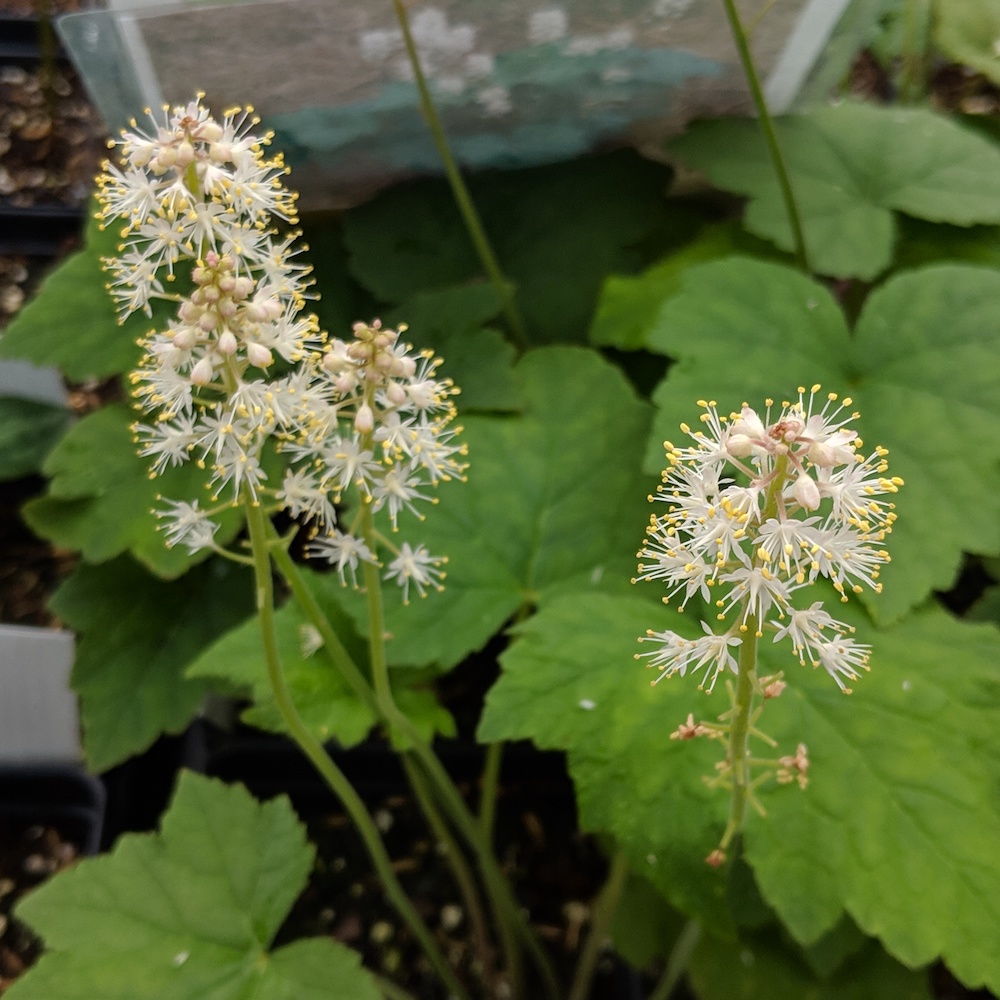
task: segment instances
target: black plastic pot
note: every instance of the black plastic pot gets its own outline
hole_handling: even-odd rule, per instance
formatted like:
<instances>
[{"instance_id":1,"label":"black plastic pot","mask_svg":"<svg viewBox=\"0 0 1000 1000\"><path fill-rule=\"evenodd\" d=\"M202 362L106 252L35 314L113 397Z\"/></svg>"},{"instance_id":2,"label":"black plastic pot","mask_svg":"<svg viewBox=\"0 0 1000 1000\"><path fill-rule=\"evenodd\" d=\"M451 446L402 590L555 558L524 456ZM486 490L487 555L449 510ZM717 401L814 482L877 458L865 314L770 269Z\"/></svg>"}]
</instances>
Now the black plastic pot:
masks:
<instances>
[{"instance_id":1,"label":"black plastic pot","mask_svg":"<svg viewBox=\"0 0 1000 1000\"><path fill-rule=\"evenodd\" d=\"M0 821L10 828L37 826L51 827L58 831L61 839L75 845L81 854L94 855L100 850L106 792L100 780L71 765L45 764L0 765Z\"/></svg>"},{"instance_id":2,"label":"black plastic pot","mask_svg":"<svg viewBox=\"0 0 1000 1000\"><path fill-rule=\"evenodd\" d=\"M9 204L0 197L0 254L40 257L59 256L81 232L85 215L85 205L43 204L27 207ZM48 39L42 22L32 18L0 17L0 68L13 66L30 71L36 71L49 58L53 60L53 67L65 71L70 63L50 28ZM45 55L51 45L51 55Z\"/></svg>"}]
</instances>

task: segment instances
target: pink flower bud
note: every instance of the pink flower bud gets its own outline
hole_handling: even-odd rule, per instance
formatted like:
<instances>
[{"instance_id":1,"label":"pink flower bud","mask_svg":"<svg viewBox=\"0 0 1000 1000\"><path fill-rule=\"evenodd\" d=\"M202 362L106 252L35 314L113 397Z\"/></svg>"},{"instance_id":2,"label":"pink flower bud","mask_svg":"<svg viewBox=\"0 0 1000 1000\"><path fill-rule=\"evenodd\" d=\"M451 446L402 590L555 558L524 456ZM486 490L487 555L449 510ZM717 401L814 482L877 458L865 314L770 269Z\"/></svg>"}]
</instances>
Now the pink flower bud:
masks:
<instances>
[{"instance_id":1,"label":"pink flower bud","mask_svg":"<svg viewBox=\"0 0 1000 1000\"><path fill-rule=\"evenodd\" d=\"M249 343L247 346L247 359L253 365L260 368L266 368L273 363L273 356L270 350L264 346L258 343Z\"/></svg>"},{"instance_id":2,"label":"pink flower bud","mask_svg":"<svg viewBox=\"0 0 1000 1000\"><path fill-rule=\"evenodd\" d=\"M360 433L370 433L374 427L374 415L371 406L366 403L360 406L357 411L354 422L355 429Z\"/></svg>"},{"instance_id":3,"label":"pink flower bud","mask_svg":"<svg viewBox=\"0 0 1000 1000\"><path fill-rule=\"evenodd\" d=\"M183 327L174 331L171 339L174 346L182 351L187 351L192 349L198 341L198 331L190 327Z\"/></svg>"},{"instance_id":4,"label":"pink flower bud","mask_svg":"<svg viewBox=\"0 0 1000 1000\"><path fill-rule=\"evenodd\" d=\"M214 368L211 361L208 357L204 357L196 363L191 372L190 377L192 384L201 386L211 382L214 374Z\"/></svg>"}]
</instances>

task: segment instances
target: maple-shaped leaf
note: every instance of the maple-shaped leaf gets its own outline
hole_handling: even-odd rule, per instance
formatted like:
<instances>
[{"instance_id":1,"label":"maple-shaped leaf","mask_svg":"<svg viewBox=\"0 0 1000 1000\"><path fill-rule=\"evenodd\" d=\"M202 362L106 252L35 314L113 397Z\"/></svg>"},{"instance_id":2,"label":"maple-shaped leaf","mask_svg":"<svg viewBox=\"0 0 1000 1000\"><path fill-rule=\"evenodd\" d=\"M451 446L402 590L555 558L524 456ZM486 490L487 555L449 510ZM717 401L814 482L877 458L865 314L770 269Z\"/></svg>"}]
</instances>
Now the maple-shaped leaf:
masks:
<instances>
[{"instance_id":1,"label":"maple-shaped leaf","mask_svg":"<svg viewBox=\"0 0 1000 1000\"><path fill-rule=\"evenodd\" d=\"M891 265L897 234L897 211L926 220L965 225L1000 222L1000 151L990 140L931 110L846 102L777 120L776 129L802 222L809 262L814 271L838 277L872 279ZM686 134L668 143L668 148L690 166L704 170L716 185L750 197L744 220L747 229L789 251L794 248L791 226L760 124L750 119L728 118L694 124Z\"/></svg>"},{"instance_id":2,"label":"maple-shaped leaf","mask_svg":"<svg viewBox=\"0 0 1000 1000\"><path fill-rule=\"evenodd\" d=\"M306 882L314 858L303 827L284 796L260 805L242 788L184 772L158 835L125 835L108 855L83 861L48 881L19 904L17 914L43 936L47 948L36 966L14 984L7 994L14 1000L226 1000L327 1000L331 997L376 1000L382 995L354 952L331 939L305 939L271 951L274 937Z\"/></svg>"}]
</instances>

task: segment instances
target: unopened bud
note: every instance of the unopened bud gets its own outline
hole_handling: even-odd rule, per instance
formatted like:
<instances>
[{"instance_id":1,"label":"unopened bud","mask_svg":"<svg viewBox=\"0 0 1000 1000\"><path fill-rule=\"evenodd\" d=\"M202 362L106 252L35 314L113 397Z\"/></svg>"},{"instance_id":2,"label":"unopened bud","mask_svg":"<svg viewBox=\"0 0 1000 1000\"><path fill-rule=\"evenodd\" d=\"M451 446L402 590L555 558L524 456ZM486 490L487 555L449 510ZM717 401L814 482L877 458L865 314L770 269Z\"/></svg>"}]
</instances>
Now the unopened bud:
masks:
<instances>
[{"instance_id":1,"label":"unopened bud","mask_svg":"<svg viewBox=\"0 0 1000 1000\"><path fill-rule=\"evenodd\" d=\"M214 367L211 361L208 357L204 357L196 363L191 372L190 378L193 385L206 385L212 381L214 373Z\"/></svg>"},{"instance_id":2,"label":"unopened bud","mask_svg":"<svg viewBox=\"0 0 1000 1000\"><path fill-rule=\"evenodd\" d=\"M223 354L229 356L235 354L238 348L238 340L231 330L227 329L219 336L218 345L218 350Z\"/></svg>"},{"instance_id":3,"label":"unopened bud","mask_svg":"<svg viewBox=\"0 0 1000 1000\"><path fill-rule=\"evenodd\" d=\"M187 351L193 348L198 340L198 331L190 327L183 327L174 331L171 339L174 346L183 351Z\"/></svg>"},{"instance_id":4,"label":"unopened bud","mask_svg":"<svg viewBox=\"0 0 1000 1000\"><path fill-rule=\"evenodd\" d=\"M798 476L792 490L793 498L804 508L811 511L817 510L820 506L821 498L820 492L816 483L804 470Z\"/></svg>"},{"instance_id":5,"label":"unopened bud","mask_svg":"<svg viewBox=\"0 0 1000 1000\"><path fill-rule=\"evenodd\" d=\"M266 368L273 363L273 356L271 350L256 342L252 342L247 345L247 359L253 365L260 368Z\"/></svg>"},{"instance_id":6,"label":"unopened bud","mask_svg":"<svg viewBox=\"0 0 1000 1000\"><path fill-rule=\"evenodd\" d=\"M366 403L360 406L357 411L354 422L355 429L360 433L370 433L374 427L374 414L371 406Z\"/></svg>"}]
</instances>

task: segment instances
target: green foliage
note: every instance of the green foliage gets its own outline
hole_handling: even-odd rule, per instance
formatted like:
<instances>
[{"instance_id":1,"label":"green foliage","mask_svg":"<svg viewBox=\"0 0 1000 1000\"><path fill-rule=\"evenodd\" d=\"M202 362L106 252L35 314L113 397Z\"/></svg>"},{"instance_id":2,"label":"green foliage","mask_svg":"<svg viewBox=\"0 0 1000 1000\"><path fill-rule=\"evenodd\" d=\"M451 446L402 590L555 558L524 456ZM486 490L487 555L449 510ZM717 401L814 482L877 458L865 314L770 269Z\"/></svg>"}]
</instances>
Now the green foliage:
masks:
<instances>
[{"instance_id":1,"label":"green foliage","mask_svg":"<svg viewBox=\"0 0 1000 1000\"><path fill-rule=\"evenodd\" d=\"M672 229L661 200L670 172L627 151L549 167L485 175L471 179L470 190L506 277L515 284L517 301L534 343L583 342L602 278L610 271L632 271L646 263L639 245L660 228ZM444 182L430 181L393 188L345 216L345 239L354 276L382 300L397 305L423 292L437 290L481 277L478 259Z\"/></svg>"},{"instance_id":2,"label":"green foliage","mask_svg":"<svg viewBox=\"0 0 1000 1000\"><path fill-rule=\"evenodd\" d=\"M699 1000L771 1000L777 996L787 1000L878 1000L927 1000L931 997L925 975L911 971L889 957L876 945L871 943L838 972L830 977L816 977L794 951L776 940L773 933L739 942L736 961L732 942L708 936L703 937L693 954L689 972L695 993Z\"/></svg>"},{"instance_id":3,"label":"green foliage","mask_svg":"<svg viewBox=\"0 0 1000 1000\"><path fill-rule=\"evenodd\" d=\"M995 84L1000 84L1000 56L997 51L996 41L1000 36L1000 2L996 0L936 0L933 6L933 40L938 49L953 62L962 64L985 75Z\"/></svg>"},{"instance_id":4,"label":"green foliage","mask_svg":"<svg viewBox=\"0 0 1000 1000\"><path fill-rule=\"evenodd\" d=\"M992 554L1000 550L1000 444L988 429L1000 405L1000 360L996 331L1000 323L1000 271L958 265L933 267L895 276L869 297L851 336L839 307L823 286L786 267L735 257L686 271L683 292L666 302L649 336L649 346L678 359L653 397L658 408L646 466L661 468L663 438L678 440L680 422L693 420L695 399L717 399L722 410L738 409L744 399L754 405L769 397L786 398L800 385L818 384L852 398L862 417L858 425L869 449L880 443L889 449L890 472L906 481L897 498L899 518L887 545L895 561L884 570L885 593L873 601L878 616L892 621L925 599L932 589L947 590L953 583L964 550Z\"/></svg>"},{"instance_id":5,"label":"green foliage","mask_svg":"<svg viewBox=\"0 0 1000 1000\"><path fill-rule=\"evenodd\" d=\"M293 599L276 613L276 635L286 680L300 717L321 741L336 739L341 746L353 746L367 737L376 720L371 711L349 688L324 653L308 644L314 632ZM250 692L252 704L243 715L246 722L273 731L286 731L274 700L262 650L260 621L256 615L232 629L200 654L186 670L186 677L214 679ZM436 734L454 736L454 724L449 714L439 703L419 672L408 671L400 675L394 692L401 707L429 740ZM335 574L302 573L356 664L366 664L367 650L336 602L342 588Z\"/></svg>"},{"instance_id":6,"label":"green foliage","mask_svg":"<svg viewBox=\"0 0 1000 1000\"><path fill-rule=\"evenodd\" d=\"M457 285L437 291L419 293L384 317L390 325L406 324L405 339L419 349L429 349L446 359L442 374L452 379L462 391L456 402L460 410L502 411L516 409L519 403L513 369L516 352L499 331L483 327L499 315L504 303L490 284Z\"/></svg>"},{"instance_id":7,"label":"green foliage","mask_svg":"<svg viewBox=\"0 0 1000 1000\"><path fill-rule=\"evenodd\" d=\"M792 185L802 218L810 264L817 272L842 278L874 279L891 264L897 237L896 211L927 220L962 225L1000 222L1000 151L993 144L948 118L927 110L846 103L782 119L777 124L782 151L792 175ZM740 119L724 119L697 124L668 147L687 164L705 171L718 186L750 197L744 220L748 230L790 251L794 245L786 211L762 135L755 121Z\"/></svg>"},{"instance_id":8,"label":"green foliage","mask_svg":"<svg viewBox=\"0 0 1000 1000\"><path fill-rule=\"evenodd\" d=\"M68 626L81 633L71 685L80 697L85 752L89 766L95 771L103 770L148 747L162 732L179 732L192 720L210 687L203 679L187 679L185 669L204 647L249 613L252 582L248 573L215 559L189 572L181 581L156 580L126 556L99 566L81 565L60 587L51 600L52 608Z\"/></svg>"},{"instance_id":9,"label":"green foliage","mask_svg":"<svg viewBox=\"0 0 1000 1000\"><path fill-rule=\"evenodd\" d=\"M408 324L407 339L445 359L442 372L460 385L469 482L443 485L437 506L411 537L449 559L446 590L404 608L394 587L385 596L395 699L428 739L456 728L433 692L435 675L478 653L516 620L478 731L483 742L522 738L566 753L584 827L624 850L632 869L611 933L625 958L640 966L666 956L689 917L707 929L690 962L691 987L702 1000L786 998L926 1000L924 965L941 959L967 984L1000 991L1000 961L993 946L1000 920L1000 747L997 734L1000 587L987 588L961 622L926 601L952 586L965 557L1000 555L1000 441L992 430L1000 407L1000 152L991 140L932 110L846 103L788 117L777 123L815 273L849 281L822 283L787 267L792 231L757 122L740 119L698 123L668 148L723 189L748 198L741 226L709 199L665 200L670 171L628 152L470 179L472 194L534 346L520 360L502 335L504 295L488 284L444 182L403 184L337 219L308 219L321 324L342 339L357 318ZM809 788L764 786L728 870L704 864L727 820L727 794L707 787L722 746L668 738L689 713L710 719L728 708L721 681L713 700L680 676L654 687L633 659L637 637L653 627L700 635L699 612L663 610L655 585L629 589L663 446L708 398L726 411L817 384L852 399L867 447L888 446L891 474L903 477L882 595L850 603L842 613L873 650L871 668L848 702L825 672L799 667L786 645L762 644L763 671L784 670L790 686L763 719L784 753L808 743ZM54 597L53 610L81 635L73 683L81 698L87 763L103 770L185 725L213 688L250 697L245 721L268 730L284 730L267 678L249 571L165 547L152 512L158 497L205 500L203 473L192 463L152 481L134 450L129 409L113 404L70 426L63 410L0 400L0 479L43 468L49 489L24 510L32 529L85 560ZM257 805L243 791L185 775L158 837L126 837L112 854L56 878L20 907L45 935L50 952L11 992L13 1000L103 997L374 1000L378 991L344 948L320 939L268 950L307 874L312 856L286 802ZM119 375L137 362L135 340L173 308L117 326L100 267L118 237L90 226L85 249L56 269L0 341L0 355L60 366L71 380ZM368 736L377 720L340 678L293 599L277 611L276 638L293 701L312 734L350 747ZM914 6L905 74L919 70L927 28L938 50L999 81L997 0L930 0ZM854 0L810 89L820 101L900 0ZM361 671L368 671L366 598L328 574L304 575ZM624 374L592 348L630 352ZM217 538L231 543L243 521L231 510Z\"/></svg>"},{"instance_id":10,"label":"green foliage","mask_svg":"<svg viewBox=\"0 0 1000 1000\"><path fill-rule=\"evenodd\" d=\"M128 551L159 577L177 578L204 555L192 555L182 547L166 548L154 511L163 495L173 500L196 499L206 502L205 473L192 463L166 470L162 476L150 477L147 459L138 456L131 429L135 416L123 405L109 405L86 416L72 427L46 459L43 470L50 479L47 494L28 503L24 510L25 519L35 532L62 547L79 550L87 561L102 562ZM238 510L232 509L219 514L222 528L217 536L222 543L234 537L243 520Z\"/></svg>"},{"instance_id":11,"label":"green foliage","mask_svg":"<svg viewBox=\"0 0 1000 1000\"><path fill-rule=\"evenodd\" d=\"M995 681L1000 637L990 626L965 624L929 607L893 627L876 631L853 603L841 609L875 651L871 668L849 702L824 672L799 667L787 646L763 642L764 672L785 671L789 686L781 698L768 706L766 729L786 752L806 741L811 763L808 789L768 785L760 792L767 814L748 817L745 852L764 898L798 942L813 944L838 924L844 913L903 963L916 967L941 956L964 982L1000 986L1000 962L983 927L999 925L1000 859L993 847L1000 836L1000 808L992 791L1000 777L1000 748L992 715L1000 705ZM666 737L688 714L710 719L728 706L723 692L706 699L692 678L675 678L650 688L649 675L631 660L637 637L653 626L695 635L699 623L634 598L596 594L561 598L518 627L516 641L502 659L503 674L490 693L479 734L483 740L531 738L540 746L567 750L584 828L611 834L635 866L677 906L728 938L740 913L730 914L725 876L702 861L721 833L728 801L703 785L722 749L709 741L671 741Z\"/></svg>"},{"instance_id":12,"label":"green foliage","mask_svg":"<svg viewBox=\"0 0 1000 1000\"><path fill-rule=\"evenodd\" d=\"M5 330L0 345L0 357L23 359L39 365L59 367L67 378L77 381L117 375L134 369L141 355L136 343L157 321L140 314L131 316L123 325L119 325L112 301L105 288L107 280L102 268L101 258L115 253L119 238L116 232L109 230L102 232L93 221L87 230L85 247L71 256L47 277L38 293L29 301ZM155 315L160 320L168 311L159 307Z\"/></svg>"},{"instance_id":13,"label":"green foliage","mask_svg":"<svg viewBox=\"0 0 1000 1000\"><path fill-rule=\"evenodd\" d=\"M614 367L583 348L553 347L529 352L514 369L525 410L517 416L469 416L463 427L471 461L467 485L447 484L440 491L440 503L419 527L419 536L432 552L448 555L446 590L403 607L397 593L386 593L388 626L393 637L387 648L392 663L403 665L437 664L449 668L486 643L520 609L542 604L562 592L622 591L634 570L634 550L646 519L645 498L654 483L639 470L651 412ZM363 597L347 591L344 601L363 630L366 615Z\"/></svg>"},{"instance_id":14,"label":"green foliage","mask_svg":"<svg viewBox=\"0 0 1000 1000\"><path fill-rule=\"evenodd\" d=\"M39 471L47 454L65 431L70 421L71 413L64 407L20 398L2 397L0 401L0 480L16 479Z\"/></svg>"},{"instance_id":15,"label":"green foliage","mask_svg":"<svg viewBox=\"0 0 1000 1000\"><path fill-rule=\"evenodd\" d=\"M380 992L359 963L357 954L329 938L312 938L270 951L275 935L308 878L314 856L302 826L285 798L258 805L245 790L184 772L158 835L125 835L108 856L86 860L49 881L19 905L18 914L44 936L47 948L38 965L8 991L13 1000L134 1000L205 1000L209 997L236 1000L326 1000L333 996L363 1000L379 1000Z\"/></svg>"}]
</instances>

